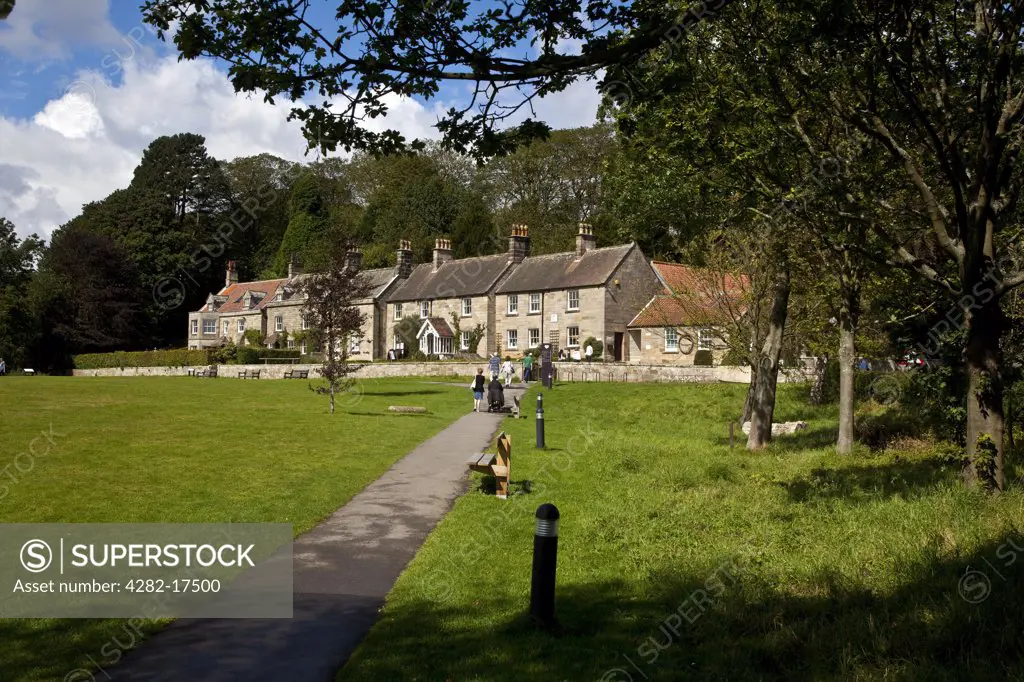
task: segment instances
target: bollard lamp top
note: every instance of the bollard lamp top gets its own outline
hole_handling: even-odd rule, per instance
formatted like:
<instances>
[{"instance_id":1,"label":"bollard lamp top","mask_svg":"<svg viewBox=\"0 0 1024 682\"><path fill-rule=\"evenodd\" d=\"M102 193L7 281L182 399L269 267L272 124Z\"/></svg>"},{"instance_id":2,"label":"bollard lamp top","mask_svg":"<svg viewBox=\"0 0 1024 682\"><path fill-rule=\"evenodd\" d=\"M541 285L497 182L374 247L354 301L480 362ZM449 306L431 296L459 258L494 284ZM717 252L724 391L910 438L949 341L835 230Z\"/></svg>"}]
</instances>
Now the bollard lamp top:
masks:
<instances>
[{"instance_id":1,"label":"bollard lamp top","mask_svg":"<svg viewBox=\"0 0 1024 682\"><path fill-rule=\"evenodd\" d=\"M560 512L554 504L546 503L539 506L536 512L536 518L542 520L556 520L560 518Z\"/></svg>"}]
</instances>

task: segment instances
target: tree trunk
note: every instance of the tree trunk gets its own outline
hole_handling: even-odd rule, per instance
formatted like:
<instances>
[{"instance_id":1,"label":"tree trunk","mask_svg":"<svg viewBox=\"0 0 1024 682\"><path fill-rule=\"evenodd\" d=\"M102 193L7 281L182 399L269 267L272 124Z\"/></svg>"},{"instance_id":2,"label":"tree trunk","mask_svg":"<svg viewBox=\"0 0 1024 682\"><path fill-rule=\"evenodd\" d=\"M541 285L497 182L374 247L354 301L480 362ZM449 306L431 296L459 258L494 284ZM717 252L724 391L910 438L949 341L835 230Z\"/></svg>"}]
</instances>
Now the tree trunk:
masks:
<instances>
[{"instance_id":1,"label":"tree trunk","mask_svg":"<svg viewBox=\"0 0 1024 682\"><path fill-rule=\"evenodd\" d=\"M824 392L827 377L828 355L817 357L816 359L814 381L810 392L809 401L810 405L822 405L825 399Z\"/></svg>"},{"instance_id":2,"label":"tree trunk","mask_svg":"<svg viewBox=\"0 0 1024 682\"><path fill-rule=\"evenodd\" d=\"M747 445L747 450L757 450L765 446L771 439L772 422L775 404L778 373L790 293L790 274L788 268L783 268L776 276L768 329L758 365L755 371L757 375L750 420L751 424Z\"/></svg>"},{"instance_id":3,"label":"tree trunk","mask_svg":"<svg viewBox=\"0 0 1024 682\"><path fill-rule=\"evenodd\" d=\"M839 428L836 446L838 454L850 454L853 450L855 426L855 382L856 334L860 311L860 287L849 275L842 278L841 289L843 298L840 311L839 350L840 377L839 398Z\"/></svg>"},{"instance_id":4,"label":"tree trunk","mask_svg":"<svg viewBox=\"0 0 1024 682\"><path fill-rule=\"evenodd\" d=\"M740 421L741 425L746 422L750 421L751 417L756 389L757 371L757 367L759 363L755 363L751 368L751 374L744 406L742 417Z\"/></svg>"},{"instance_id":5,"label":"tree trunk","mask_svg":"<svg viewBox=\"0 0 1024 682\"><path fill-rule=\"evenodd\" d=\"M852 452L854 439L855 379L854 372L855 353L855 332L847 323L841 323L840 329L839 352L840 375L839 396L839 428L836 449L839 454L848 454Z\"/></svg>"},{"instance_id":6,"label":"tree trunk","mask_svg":"<svg viewBox=\"0 0 1024 682\"><path fill-rule=\"evenodd\" d=\"M967 463L964 470L964 478L968 485L980 484L992 491L1002 491L1004 487L1004 423L1000 341L1004 325L1002 313L997 299L993 298L984 304L975 304L966 311L967 342L965 352L966 368L968 375L967 416Z\"/></svg>"}]
</instances>

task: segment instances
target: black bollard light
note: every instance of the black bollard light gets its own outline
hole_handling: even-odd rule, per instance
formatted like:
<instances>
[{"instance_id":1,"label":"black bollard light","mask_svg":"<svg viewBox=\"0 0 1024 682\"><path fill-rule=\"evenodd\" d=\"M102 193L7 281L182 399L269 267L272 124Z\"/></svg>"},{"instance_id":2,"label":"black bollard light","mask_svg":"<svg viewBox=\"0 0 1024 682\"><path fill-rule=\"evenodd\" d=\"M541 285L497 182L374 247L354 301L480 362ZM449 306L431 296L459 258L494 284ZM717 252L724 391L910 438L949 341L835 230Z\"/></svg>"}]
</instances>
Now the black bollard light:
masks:
<instances>
[{"instance_id":1,"label":"black bollard light","mask_svg":"<svg viewBox=\"0 0 1024 682\"><path fill-rule=\"evenodd\" d=\"M542 404L542 394L538 394L537 399L536 426L536 449L545 449L544 416L544 412Z\"/></svg>"},{"instance_id":2,"label":"black bollard light","mask_svg":"<svg viewBox=\"0 0 1024 682\"><path fill-rule=\"evenodd\" d=\"M559 517L559 510L552 504L546 503L537 508L531 588L530 614L541 625L549 627L555 624L554 607Z\"/></svg>"}]
</instances>

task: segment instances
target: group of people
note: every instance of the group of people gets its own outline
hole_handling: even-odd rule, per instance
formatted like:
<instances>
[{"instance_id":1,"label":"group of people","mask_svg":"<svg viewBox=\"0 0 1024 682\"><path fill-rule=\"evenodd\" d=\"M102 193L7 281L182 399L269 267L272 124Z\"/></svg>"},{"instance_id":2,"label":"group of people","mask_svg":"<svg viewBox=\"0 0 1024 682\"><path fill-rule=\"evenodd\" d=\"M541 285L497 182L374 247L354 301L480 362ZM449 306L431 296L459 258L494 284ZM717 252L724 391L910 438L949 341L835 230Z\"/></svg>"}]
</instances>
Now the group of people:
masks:
<instances>
[{"instance_id":1,"label":"group of people","mask_svg":"<svg viewBox=\"0 0 1024 682\"><path fill-rule=\"evenodd\" d=\"M510 386L515 375L515 368L510 357L506 356L503 363L497 353L492 353L488 361L488 374L491 378L489 384L486 379L483 368L479 368L471 387L474 394L474 411L480 411L486 389L489 410L504 408L504 388ZM533 377L533 356L528 354L522 359L522 378L524 383L531 381Z\"/></svg>"}]
</instances>

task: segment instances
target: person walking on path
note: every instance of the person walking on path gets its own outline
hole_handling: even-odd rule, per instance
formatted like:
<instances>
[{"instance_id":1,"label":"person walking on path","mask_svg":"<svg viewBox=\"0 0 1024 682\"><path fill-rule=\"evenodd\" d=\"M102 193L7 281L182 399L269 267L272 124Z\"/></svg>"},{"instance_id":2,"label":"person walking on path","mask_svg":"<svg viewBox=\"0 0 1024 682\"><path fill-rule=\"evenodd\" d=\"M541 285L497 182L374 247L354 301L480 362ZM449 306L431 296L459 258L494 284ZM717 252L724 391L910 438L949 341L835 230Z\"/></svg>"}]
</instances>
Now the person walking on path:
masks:
<instances>
[{"instance_id":1,"label":"person walking on path","mask_svg":"<svg viewBox=\"0 0 1024 682\"><path fill-rule=\"evenodd\" d=\"M0 376L2 376L6 375L6 365L4 360L1 356L0 359Z\"/></svg>"},{"instance_id":2,"label":"person walking on path","mask_svg":"<svg viewBox=\"0 0 1024 682\"><path fill-rule=\"evenodd\" d=\"M497 353L495 351L489 359L488 364L488 372L489 376L493 377L499 373L500 363L500 359Z\"/></svg>"},{"instance_id":3,"label":"person walking on path","mask_svg":"<svg viewBox=\"0 0 1024 682\"><path fill-rule=\"evenodd\" d=\"M506 356L505 360L501 367L501 372L504 376L504 387L508 387L511 385L511 381L514 374L514 369L510 357Z\"/></svg>"},{"instance_id":4,"label":"person walking on path","mask_svg":"<svg viewBox=\"0 0 1024 682\"><path fill-rule=\"evenodd\" d=\"M480 412L480 405L484 395L485 381L482 368L478 368L478 372L472 384L472 388L474 396L474 405L473 412Z\"/></svg>"},{"instance_id":5,"label":"person walking on path","mask_svg":"<svg viewBox=\"0 0 1024 682\"><path fill-rule=\"evenodd\" d=\"M532 354L526 354L523 359L523 382L528 383L532 378L533 357Z\"/></svg>"}]
</instances>

